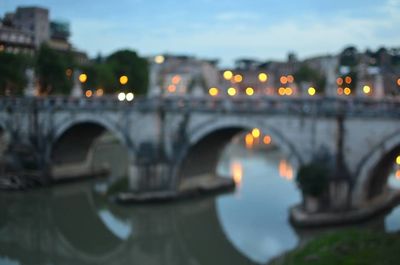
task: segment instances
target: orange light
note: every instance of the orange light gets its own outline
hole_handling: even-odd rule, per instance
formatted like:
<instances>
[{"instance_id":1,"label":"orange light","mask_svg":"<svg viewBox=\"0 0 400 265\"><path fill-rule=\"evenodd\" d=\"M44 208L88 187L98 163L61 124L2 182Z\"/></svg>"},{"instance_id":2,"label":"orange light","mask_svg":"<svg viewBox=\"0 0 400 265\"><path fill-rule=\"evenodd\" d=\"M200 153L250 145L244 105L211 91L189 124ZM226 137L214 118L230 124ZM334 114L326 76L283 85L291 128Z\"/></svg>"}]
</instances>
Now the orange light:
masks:
<instances>
[{"instance_id":1,"label":"orange light","mask_svg":"<svg viewBox=\"0 0 400 265\"><path fill-rule=\"evenodd\" d=\"M337 77L336 83L337 81L337 85L341 86L343 83L343 78L339 77L338 79Z\"/></svg>"},{"instance_id":2,"label":"orange light","mask_svg":"<svg viewBox=\"0 0 400 265\"><path fill-rule=\"evenodd\" d=\"M89 98L90 97L94 94L93 93L91 90L86 90L85 95L85 96Z\"/></svg>"},{"instance_id":3,"label":"orange light","mask_svg":"<svg viewBox=\"0 0 400 265\"><path fill-rule=\"evenodd\" d=\"M286 160L282 159L279 164L279 173L281 177L287 180L292 180L293 178L293 169L292 167Z\"/></svg>"},{"instance_id":4,"label":"orange light","mask_svg":"<svg viewBox=\"0 0 400 265\"><path fill-rule=\"evenodd\" d=\"M238 74L233 77L233 81L236 83L239 83L243 81L243 76L239 74Z\"/></svg>"},{"instance_id":5,"label":"orange light","mask_svg":"<svg viewBox=\"0 0 400 265\"><path fill-rule=\"evenodd\" d=\"M72 69L67 69L66 72L66 76L71 77L73 72L72 73Z\"/></svg>"},{"instance_id":6,"label":"orange light","mask_svg":"<svg viewBox=\"0 0 400 265\"><path fill-rule=\"evenodd\" d=\"M289 83L293 83L294 82L294 78L293 75L289 75L287 76L287 80Z\"/></svg>"},{"instance_id":7,"label":"orange light","mask_svg":"<svg viewBox=\"0 0 400 265\"><path fill-rule=\"evenodd\" d=\"M172 77L172 82L175 86L176 85L181 81L181 77L178 75L176 75Z\"/></svg>"},{"instance_id":8,"label":"orange light","mask_svg":"<svg viewBox=\"0 0 400 265\"><path fill-rule=\"evenodd\" d=\"M234 181L236 185L240 185L242 183L243 173L243 168L240 162L236 161L235 161L231 164L230 169L233 180Z\"/></svg>"},{"instance_id":9,"label":"orange light","mask_svg":"<svg viewBox=\"0 0 400 265\"><path fill-rule=\"evenodd\" d=\"M344 90L344 94L346 95L350 95L351 93L351 89L349 87L345 87Z\"/></svg>"},{"instance_id":10,"label":"orange light","mask_svg":"<svg viewBox=\"0 0 400 265\"><path fill-rule=\"evenodd\" d=\"M397 85L400 86L400 78L398 79L397 80Z\"/></svg>"},{"instance_id":11,"label":"orange light","mask_svg":"<svg viewBox=\"0 0 400 265\"><path fill-rule=\"evenodd\" d=\"M168 92L173 93L176 91L176 86L174 85L169 85L167 89L168 89Z\"/></svg>"},{"instance_id":12,"label":"orange light","mask_svg":"<svg viewBox=\"0 0 400 265\"><path fill-rule=\"evenodd\" d=\"M213 97L218 95L219 92L217 88L215 87L213 87L209 89L209 95L213 96Z\"/></svg>"},{"instance_id":13,"label":"orange light","mask_svg":"<svg viewBox=\"0 0 400 265\"><path fill-rule=\"evenodd\" d=\"M251 96L254 94L254 89L251 87L247 87L245 93L246 91L246 95Z\"/></svg>"},{"instance_id":14,"label":"orange light","mask_svg":"<svg viewBox=\"0 0 400 265\"><path fill-rule=\"evenodd\" d=\"M258 128L254 128L251 133L251 135L255 138L259 138L261 134L260 130Z\"/></svg>"},{"instance_id":15,"label":"orange light","mask_svg":"<svg viewBox=\"0 0 400 265\"><path fill-rule=\"evenodd\" d=\"M128 82L128 77L126 75L122 75L121 77L120 75L119 81L121 85L126 85Z\"/></svg>"},{"instance_id":16,"label":"orange light","mask_svg":"<svg viewBox=\"0 0 400 265\"><path fill-rule=\"evenodd\" d=\"M271 144L272 140L271 136L267 135L266 134L263 138L263 141L265 145L267 145Z\"/></svg>"},{"instance_id":17,"label":"orange light","mask_svg":"<svg viewBox=\"0 0 400 265\"><path fill-rule=\"evenodd\" d=\"M281 84L287 84L288 80L286 76L281 76L280 79Z\"/></svg>"},{"instance_id":18,"label":"orange light","mask_svg":"<svg viewBox=\"0 0 400 265\"><path fill-rule=\"evenodd\" d=\"M229 87L231 88L228 88L227 92L229 96L233 96L232 97L236 95L237 93L236 89L233 87Z\"/></svg>"},{"instance_id":19,"label":"orange light","mask_svg":"<svg viewBox=\"0 0 400 265\"><path fill-rule=\"evenodd\" d=\"M398 181L399 179L400 181L400 169L398 169L397 171L396 169L395 176Z\"/></svg>"},{"instance_id":20,"label":"orange light","mask_svg":"<svg viewBox=\"0 0 400 265\"><path fill-rule=\"evenodd\" d=\"M249 149L251 149L254 143L254 139L252 134L251 133L247 133L249 134L246 134L245 139L246 148Z\"/></svg>"},{"instance_id":21,"label":"orange light","mask_svg":"<svg viewBox=\"0 0 400 265\"><path fill-rule=\"evenodd\" d=\"M268 79L268 75L265 73L260 73L258 76L260 82L266 82Z\"/></svg>"},{"instance_id":22,"label":"orange light","mask_svg":"<svg viewBox=\"0 0 400 265\"><path fill-rule=\"evenodd\" d=\"M285 95L285 88L284 87L280 87L278 90L278 94L282 96Z\"/></svg>"},{"instance_id":23,"label":"orange light","mask_svg":"<svg viewBox=\"0 0 400 265\"><path fill-rule=\"evenodd\" d=\"M348 77L345 77L345 80L346 84L351 84L352 82L352 78L350 76L346 76Z\"/></svg>"},{"instance_id":24,"label":"orange light","mask_svg":"<svg viewBox=\"0 0 400 265\"><path fill-rule=\"evenodd\" d=\"M293 94L293 89L291 87L287 87L286 89L285 87L285 94L289 96Z\"/></svg>"},{"instance_id":25,"label":"orange light","mask_svg":"<svg viewBox=\"0 0 400 265\"><path fill-rule=\"evenodd\" d=\"M223 75L224 79L229 80L231 80L233 76L233 72L229 70L225 71L224 71Z\"/></svg>"},{"instance_id":26,"label":"orange light","mask_svg":"<svg viewBox=\"0 0 400 265\"><path fill-rule=\"evenodd\" d=\"M338 87L337 90L337 94L339 95L343 95L343 88L342 87Z\"/></svg>"}]
</instances>

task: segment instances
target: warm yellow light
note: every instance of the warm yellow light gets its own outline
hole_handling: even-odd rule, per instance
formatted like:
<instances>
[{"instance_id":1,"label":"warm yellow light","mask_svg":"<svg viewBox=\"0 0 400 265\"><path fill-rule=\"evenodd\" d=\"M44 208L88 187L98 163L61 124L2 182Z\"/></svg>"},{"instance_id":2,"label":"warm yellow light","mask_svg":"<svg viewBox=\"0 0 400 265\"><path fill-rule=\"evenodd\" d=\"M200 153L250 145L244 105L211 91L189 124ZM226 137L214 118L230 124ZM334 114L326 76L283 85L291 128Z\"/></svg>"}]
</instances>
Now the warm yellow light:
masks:
<instances>
[{"instance_id":1,"label":"warm yellow light","mask_svg":"<svg viewBox=\"0 0 400 265\"><path fill-rule=\"evenodd\" d=\"M83 73L79 75L79 80L81 83L85 83L87 80L87 75Z\"/></svg>"},{"instance_id":2,"label":"warm yellow light","mask_svg":"<svg viewBox=\"0 0 400 265\"><path fill-rule=\"evenodd\" d=\"M254 128L251 133L254 138L259 138L261 134L260 130L258 128Z\"/></svg>"},{"instance_id":3,"label":"warm yellow light","mask_svg":"<svg viewBox=\"0 0 400 265\"><path fill-rule=\"evenodd\" d=\"M126 85L128 82L128 77L126 75L122 75L121 77L120 75L119 81L121 85Z\"/></svg>"},{"instance_id":4,"label":"warm yellow light","mask_svg":"<svg viewBox=\"0 0 400 265\"><path fill-rule=\"evenodd\" d=\"M159 56L156 56L154 60L157 64L161 64L165 61L165 57L161 55L157 55Z\"/></svg>"},{"instance_id":5,"label":"warm yellow light","mask_svg":"<svg viewBox=\"0 0 400 265\"><path fill-rule=\"evenodd\" d=\"M339 77L338 79L337 77L336 83L337 81L337 85L341 86L343 83L343 78Z\"/></svg>"},{"instance_id":6,"label":"warm yellow light","mask_svg":"<svg viewBox=\"0 0 400 265\"><path fill-rule=\"evenodd\" d=\"M287 180L291 181L293 178L293 169L291 165L285 160L283 159L284 160L280 160L279 167L279 173L281 177Z\"/></svg>"},{"instance_id":7,"label":"warm yellow light","mask_svg":"<svg viewBox=\"0 0 400 265\"><path fill-rule=\"evenodd\" d=\"M178 75L176 75L172 77L172 82L175 86L176 85L181 81L181 77Z\"/></svg>"},{"instance_id":8,"label":"warm yellow light","mask_svg":"<svg viewBox=\"0 0 400 265\"><path fill-rule=\"evenodd\" d=\"M346 84L351 84L352 82L352 78L350 76L346 76L348 77L345 77L345 80Z\"/></svg>"},{"instance_id":9,"label":"warm yellow light","mask_svg":"<svg viewBox=\"0 0 400 265\"><path fill-rule=\"evenodd\" d=\"M89 98L90 97L94 94L93 93L91 90L86 90L85 95L85 96Z\"/></svg>"},{"instance_id":10,"label":"warm yellow light","mask_svg":"<svg viewBox=\"0 0 400 265\"><path fill-rule=\"evenodd\" d=\"M134 98L134 94L131 92L130 92L126 94L126 100L128 101L132 101Z\"/></svg>"},{"instance_id":11,"label":"warm yellow light","mask_svg":"<svg viewBox=\"0 0 400 265\"><path fill-rule=\"evenodd\" d=\"M285 95L286 90L285 89L284 87L280 87L278 90L278 94L282 96Z\"/></svg>"},{"instance_id":12,"label":"warm yellow light","mask_svg":"<svg viewBox=\"0 0 400 265\"><path fill-rule=\"evenodd\" d=\"M289 96L293 94L293 89L291 87L287 87L286 89L285 87L285 94Z\"/></svg>"},{"instance_id":13,"label":"warm yellow light","mask_svg":"<svg viewBox=\"0 0 400 265\"><path fill-rule=\"evenodd\" d=\"M231 80L233 76L233 72L229 70L225 70L227 71L224 71L223 75L224 79L229 80Z\"/></svg>"},{"instance_id":14,"label":"warm yellow light","mask_svg":"<svg viewBox=\"0 0 400 265\"><path fill-rule=\"evenodd\" d=\"M247 87L245 91L246 93L246 95L251 96L254 94L254 89L251 87Z\"/></svg>"},{"instance_id":15,"label":"warm yellow light","mask_svg":"<svg viewBox=\"0 0 400 265\"><path fill-rule=\"evenodd\" d=\"M396 164L399 165L400 165L400 156L399 154L396 158Z\"/></svg>"},{"instance_id":16,"label":"warm yellow light","mask_svg":"<svg viewBox=\"0 0 400 265\"><path fill-rule=\"evenodd\" d=\"M363 88L363 92L366 94L372 93L371 92L371 87L367 85L366 84Z\"/></svg>"},{"instance_id":17,"label":"warm yellow light","mask_svg":"<svg viewBox=\"0 0 400 265\"><path fill-rule=\"evenodd\" d=\"M213 96L217 96L219 92L218 88L214 87L213 87L209 89L209 95L215 97Z\"/></svg>"},{"instance_id":18,"label":"warm yellow light","mask_svg":"<svg viewBox=\"0 0 400 265\"><path fill-rule=\"evenodd\" d=\"M397 171L396 169L395 176L398 181L399 179L400 181L400 169L398 169Z\"/></svg>"},{"instance_id":19,"label":"warm yellow light","mask_svg":"<svg viewBox=\"0 0 400 265\"><path fill-rule=\"evenodd\" d=\"M308 89L308 93L310 96L314 96L316 93L316 89L313 87L309 87Z\"/></svg>"},{"instance_id":20,"label":"warm yellow light","mask_svg":"<svg viewBox=\"0 0 400 265\"><path fill-rule=\"evenodd\" d=\"M294 82L294 78L293 75L289 75L287 76L287 80L289 83L293 83Z\"/></svg>"},{"instance_id":21,"label":"warm yellow light","mask_svg":"<svg viewBox=\"0 0 400 265\"><path fill-rule=\"evenodd\" d=\"M271 144L272 140L271 136L267 135L265 137L264 135L263 141L265 145L267 145Z\"/></svg>"},{"instance_id":22,"label":"warm yellow light","mask_svg":"<svg viewBox=\"0 0 400 265\"><path fill-rule=\"evenodd\" d=\"M346 95L350 95L351 93L351 89L349 87L345 87L344 90L344 94Z\"/></svg>"},{"instance_id":23,"label":"warm yellow light","mask_svg":"<svg viewBox=\"0 0 400 265\"><path fill-rule=\"evenodd\" d=\"M169 85L167 89L169 91L167 92L174 93L176 90L176 86L174 85Z\"/></svg>"},{"instance_id":24,"label":"warm yellow light","mask_svg":"<svg viewBox=\"0 0 400 265\"><path fill-rule=\"evenodd\" d=\"M105 91L101 88L100 88L96 90L96 96L100 96L98 97L103 96L104 92Z\"/></svg>"},{"instance_id":25,"label":"warm yellow light","mask_svg":"<svg viewBox=\"0 0 400 265\"><path fill-rule=\"evenodd\" d=\"M231 88L228 88L227 92L229 96L235 96L237 93L236 89L233 87L229 87Z\"/></svg>"},{"instance_id":26,"label":"warm yellow light","mask_svg":"<svg viewBox=\"0 0 400 265\"><path fill-rule=\"evenodd\" d=\"M268 79L268 75L265 73L260 73L258 76L260 82L266 82Z\"/></svg>"},{"instance_id":27,"label":"warm yellow light","mask_svg":"<svg viewBox=\"0 0 400 265\"><path fill-rule=\"evenodd\" d=\"M234 181L236 185L240 185L242 182L243 172L243 168L240 162L239 162L236 161L231 164L230 169L233 180Z\"/></svg>"},{"instance_id":28,"label":"warm yellow light","mask_svg":"<svg viewBox=\"0 0 400 265\"><path fill-rule=\"evenodd\" d=\"M337 94L339 95L343 95L343 88L342 87L338 87L337 90Z\"/></svg>"},{"instance_id":29,"label":"warm yellow light","mask_svg":"<svg viewBox=\"0 0 400 265\"><path fill-rule=\"evenodd\" d=\"M243 81L243 76L239 74L238 74L234 76L233 75L233 80L235 83L239 83Z\"/></svg>"},{"instance_id":30,"label":"warm yellow light","mask_svg":"<svg viewBox=\"0 0 400 265\"><path fill-rule=\"evenodd\" d=\"M249 149L251 149L253 145L254 141L253 135L251 133L247 133L249 134L246 134L245 139L246 148Z\"/></svg>"},{"instance_id":31,"label":"warm yellow light","mask_svg":"<svg viewBox=\"0 0 400 265\"><path fill-rule=\"evenodd\" d=\"M287 84L288 80L286 76L281 76L280 78L280 82L283 84Z\"/></svg>"},{"instance_id":32,"label":"warm yellow light","mask_svg":"<svg viewBox=\"0 0 400 265\"><path fill-rule=\"evenodd\" d=\"M124 92L120 92L118 95L118 100L120 101L124 101L126 97L126 96Z\"/></svg>"}]
</instances>

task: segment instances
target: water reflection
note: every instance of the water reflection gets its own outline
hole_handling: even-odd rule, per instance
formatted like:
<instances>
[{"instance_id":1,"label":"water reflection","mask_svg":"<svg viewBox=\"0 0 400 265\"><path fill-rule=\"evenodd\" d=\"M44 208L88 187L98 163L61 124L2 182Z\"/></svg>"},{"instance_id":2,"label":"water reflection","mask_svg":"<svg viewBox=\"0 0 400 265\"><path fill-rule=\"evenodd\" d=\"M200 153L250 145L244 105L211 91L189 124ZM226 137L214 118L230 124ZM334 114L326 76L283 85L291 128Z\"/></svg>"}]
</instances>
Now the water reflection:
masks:
<instances>
[{"instance_id":1,"label":"water reflection","mask_svg":"<svg viewBox=\"0 0 400 265\"><path fill-rule=\"evenodd\" d=\"M156 264L246 264L263 263L295 247L322 231L318 230L294 230L288 222L288 207L300 201L300 195L293 180L296 171L288 158L283 156L273 144L253 146L247 150L243 140L236 140L226 150L221 159L218 170L221 175L231 175L240 185L234 193L200 198L192 200L163 204L120 206L92 192L93 183L89 182L64 185L25 193L0 193L0 264ZM400 231L400 206L390 213L367 224L381 230L391 232ZM400 184L395 171L389 179L390 186Z\"/></svg>"}]
</instances>

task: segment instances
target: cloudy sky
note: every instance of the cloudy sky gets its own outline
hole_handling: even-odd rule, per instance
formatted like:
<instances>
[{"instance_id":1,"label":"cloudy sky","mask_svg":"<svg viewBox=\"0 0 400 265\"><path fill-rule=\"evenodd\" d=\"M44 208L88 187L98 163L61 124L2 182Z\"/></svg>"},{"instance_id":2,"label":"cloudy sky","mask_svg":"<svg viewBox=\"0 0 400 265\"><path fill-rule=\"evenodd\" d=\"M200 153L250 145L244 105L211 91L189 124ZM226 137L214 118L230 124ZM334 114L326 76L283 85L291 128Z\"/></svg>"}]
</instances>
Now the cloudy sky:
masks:
<instances>
[{"instance_id":1,"label":"cloudy sky","mask_svg":"<svg viewBox=\"0 0 400 265\"><path fill-rule=\"evenodd\" d=\"M36 5L49 8L51 19L59 19L69 21L71 25L73 44L80 49L86 50L92 57L99 53L106 54L121 48L129 48L137 50L142 55L165 53L188 54L206 58L220 58L222 65L230 65L235 58L276 59L285 59L289 51L294 51L301 58L329 53L336 53L350 43L361 49L370 48L374 49L383 45L391 47L400 45L400 0L289 0L285 1L275 0L119 0L112 1L104 0L0 0L0 17L6 12L14 10L17 6Z\"/></svg>"}]
</instances>

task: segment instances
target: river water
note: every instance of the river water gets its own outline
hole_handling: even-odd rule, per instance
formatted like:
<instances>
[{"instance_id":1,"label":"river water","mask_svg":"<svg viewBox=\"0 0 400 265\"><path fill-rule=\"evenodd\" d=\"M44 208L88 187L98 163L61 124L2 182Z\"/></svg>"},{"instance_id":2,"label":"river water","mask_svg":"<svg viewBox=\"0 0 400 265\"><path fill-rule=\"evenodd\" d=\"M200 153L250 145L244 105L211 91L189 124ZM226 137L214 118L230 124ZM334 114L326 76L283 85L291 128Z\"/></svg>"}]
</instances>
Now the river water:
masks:
<instances>
[{"instance_id":1,"label":"river water","mask_svg":"<svg viewBox=\"0 0 400 265\"><path fill-rule=\"evenodd\" d=\"M0 193L0 264L122 264L172 264L176 265L205 264L265 264L271 259L293 249L315 232L295 230L288 221L288 208L302 200L293 179L296 170L277 148L268 148L261 150L247 149L239 144L232 144L226 150L219 163L218 172L223 173L230 172L234 175L238 185L234 192L168 203L137 205L119 205L109 201L92 190L97 180L66 184L20 193ZM400 206L391 212L370 222L372 227L389 232L400 231ZM392 185L399 185L393 176L390 181Z\"/></svg>"}]
</instances>

